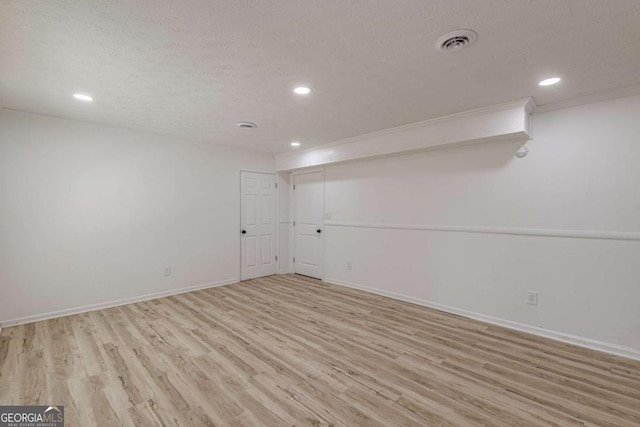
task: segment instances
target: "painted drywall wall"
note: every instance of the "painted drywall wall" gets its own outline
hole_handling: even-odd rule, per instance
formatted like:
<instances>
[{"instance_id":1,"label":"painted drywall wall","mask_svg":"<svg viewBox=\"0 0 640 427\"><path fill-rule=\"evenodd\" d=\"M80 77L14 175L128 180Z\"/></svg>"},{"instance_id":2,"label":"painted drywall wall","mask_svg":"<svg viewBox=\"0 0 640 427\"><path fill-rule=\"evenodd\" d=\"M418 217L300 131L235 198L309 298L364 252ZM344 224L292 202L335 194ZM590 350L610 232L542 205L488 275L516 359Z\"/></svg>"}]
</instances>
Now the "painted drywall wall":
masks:
<instances>
[{"instance_id":1,"label":"painted drywall wall","mask_svg":"<svg viewBox=\"0 0 640 427\"><path fill-rule=\"evenodd\" d=\"M97 304L175 292L195 286L236 281L239 277L239 177L240 169L273 172L273 156L194 143L146 133L3 110L0 119L0 323L17 319ZM164 267L171 267L171 276L164 276Z\"/></svg>"},{"instance_id":2,"label":"painted drywall wall","mask_svg":"<svg viewBox=\"0 0 640 427\"><path fill-rule=\"evenodd\" d=\"M325 167L326 212L332 216L326 224L326 280L359 287L510 324L559 332L588 340L593 346L640 356L640 170L636 162L640 159L640 97L632 97L533 115L533 140L527 144L531 153L521 160L513 157L519 143L502 142ZM539 292L538 306L525 304L527 291Z\"/></svg>"},{"instance_id":3,"label":"painted drywall wall","mask_svg":"<svg viewBox=\"0 0 640 427\"><path fill-rule=\"evenodd\" d=\"M278 172L279 203L278 211L279 223L279 233L278 237L279 247L279 255L278 274L285 274L291 272L291 257L290 250L293 246L293 240L291 230L292 225L291 214L291 202L290 197L291 191L290 174L286 172Z\"/></svg>"}]
</instances>

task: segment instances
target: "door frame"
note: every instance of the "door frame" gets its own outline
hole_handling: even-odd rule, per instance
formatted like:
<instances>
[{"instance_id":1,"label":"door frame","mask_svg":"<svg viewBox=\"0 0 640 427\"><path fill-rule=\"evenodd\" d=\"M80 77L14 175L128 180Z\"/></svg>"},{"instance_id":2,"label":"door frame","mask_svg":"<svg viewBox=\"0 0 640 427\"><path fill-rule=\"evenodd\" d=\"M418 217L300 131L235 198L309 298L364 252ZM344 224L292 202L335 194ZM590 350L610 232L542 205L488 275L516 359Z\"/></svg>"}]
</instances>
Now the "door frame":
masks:
<instances>
[{"instance_id":1,"label":"door frame","mask_svg":"<svg viewBox=\"0 0 640 427\"><path fill-rule=\"evenodd\" d=\"M325 219L326 209L325 168L311 168L309 169L301 169L290 173L291 179L291 196L289 200L290 204L291 221L290 225L290 237L291 235L290 248L291 252L290 257L290 271L295 274L295 263L292 261L296 254L295 235L295 230L292 222L296 220L296 194L293 185L295 185L295 177L301 175L322 172L322 204L323 206L321 218L323 231L322 252L322 272L320 280L324 281L325 275L325 263L326 253L324 236L326 236L324 223Z\"/></svg>"},{"instance_id":2,"label":"door frame","mask_svg":"<svg viewBox=\"0 0 640 427\"><path fill-rule=\"evenodd\" d=\"M279 235L279 220L280 216L279 201L279 194L280 190L279 181L279 176L277 172L268 172L244 169L240 169L238 173L239 191L239 221L238 225L239 245L239 249L238 281L242 281L242 239L243 237L241 233L242 227L242 205L243 201L242 188L242 172L270 175L275 176L276 190L276 218L275 250L277 258L276 263L276 274L279 274L280 268L279 243L280 236Z\"/></svg>"}]
</instances>

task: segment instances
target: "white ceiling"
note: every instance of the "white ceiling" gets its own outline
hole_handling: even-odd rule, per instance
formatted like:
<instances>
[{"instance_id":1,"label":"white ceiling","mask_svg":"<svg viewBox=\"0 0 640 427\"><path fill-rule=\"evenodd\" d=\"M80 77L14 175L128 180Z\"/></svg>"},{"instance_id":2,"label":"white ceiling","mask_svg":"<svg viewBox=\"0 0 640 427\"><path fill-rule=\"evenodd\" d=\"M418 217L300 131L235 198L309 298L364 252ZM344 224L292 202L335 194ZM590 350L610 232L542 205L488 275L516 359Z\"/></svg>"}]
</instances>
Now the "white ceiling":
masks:
<instances>
[{"instance_id":1,"label":"white ceiling","mask_svg":"<svg viewBox=\"0 0 640 427\"><path fill-rule=\"evenodd\" d=\"M529 96L542 105L640 83L640 1L634 0L225 0L104 1L100 0L2 0L0 7L0 102L6 108L145 130L199 141L269 152L289 151L289 141L300 140L305 148L369 132ZM478 34L478 42L461 52L441 53L433 45L440 35L459 28L473 28ZM540 88L536 82L554 74L564 78L560 86ZM94 95L95 103L85 105L71 98L79 90ZM298 83L312 86L313 94L302 98L291 91ZM235 123L241 119L258 123L255 130L237 129Z\"/></svg>"}]
</instances>

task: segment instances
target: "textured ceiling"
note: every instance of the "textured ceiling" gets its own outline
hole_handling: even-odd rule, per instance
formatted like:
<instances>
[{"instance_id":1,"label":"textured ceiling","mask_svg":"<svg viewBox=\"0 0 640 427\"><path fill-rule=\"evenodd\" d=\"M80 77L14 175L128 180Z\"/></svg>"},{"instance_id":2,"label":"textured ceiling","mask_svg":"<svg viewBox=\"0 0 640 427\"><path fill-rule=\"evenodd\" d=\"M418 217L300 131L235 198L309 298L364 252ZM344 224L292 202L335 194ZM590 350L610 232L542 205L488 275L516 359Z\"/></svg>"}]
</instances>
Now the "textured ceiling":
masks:
<instances>
[{"instance_id":1,"label":"textured ceiling","mask_svg":"<svg viewBox=\"0 0 640 427\"><path fill-rule=\"evenodd\" d=\"M542 105L640 83L640 0L249 0L115 1L93 0L0 0L0 101L5 108L145 130L193 140L269 152L289 151L289 141L300 140L305 148L369 132L529 96ZM475 44L461 52L441 53L433 46L439 35L458 28L473 28L480 36ZM557 74L565 79L558 87L538 88L538 79ZM294 96L291 89L300 83L312 86L313 94L307 97ZM79 90L94 95L95 103L83 104L70 97ZM259 128L245 131L234 126L239 119L258 123Z\"/></svg>"}]
</instances>

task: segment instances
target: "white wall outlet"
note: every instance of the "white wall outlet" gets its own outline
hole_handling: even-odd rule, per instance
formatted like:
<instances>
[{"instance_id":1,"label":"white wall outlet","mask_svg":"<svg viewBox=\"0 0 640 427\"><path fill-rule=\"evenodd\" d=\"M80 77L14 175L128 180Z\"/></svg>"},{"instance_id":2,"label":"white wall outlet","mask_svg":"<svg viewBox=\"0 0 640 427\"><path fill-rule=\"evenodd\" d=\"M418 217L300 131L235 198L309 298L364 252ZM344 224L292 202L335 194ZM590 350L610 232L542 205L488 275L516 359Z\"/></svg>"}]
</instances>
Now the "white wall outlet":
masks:
<instances>
[{"instance_id":1,"label":"white wall outlet","mask_svg":"<svg viewBox=\"0 0 640 427\"><path fill-rule=\"evenodd\" d=\"M327 220L331 220L332 214L331 212L325 212L324 219Z\"/></svg>"},{"instance_id":2,"label":"white wall outlet","mask_svg":"<svg viewBox=\"0 0 640 427\"><path fill-rule=\"evenodd\" d=\"M171 276L171 267L165 267L164 270L164 276Z\"/></svg>"},{"instance_id":3,"label":"white wall outlet","mask_svg":"<svg viewBox=\"0 0 640 427\"><path fill-rule=\"evenodd\" d=\"M349 261L347 263L346 269L347 267L347 270L352 270L352 263L353 262Z\"/></svg>"},{"instance_id":4,"label":"white wall outlet","mask_svg":"<svg viewBox=\"0 0 640 427\"><path fill-rule=\"evenodd\" d=\"M526 303L530 305L538 305L538 292L534 291L528 291L526 295Z\"/></svg>"}]
</instances>

